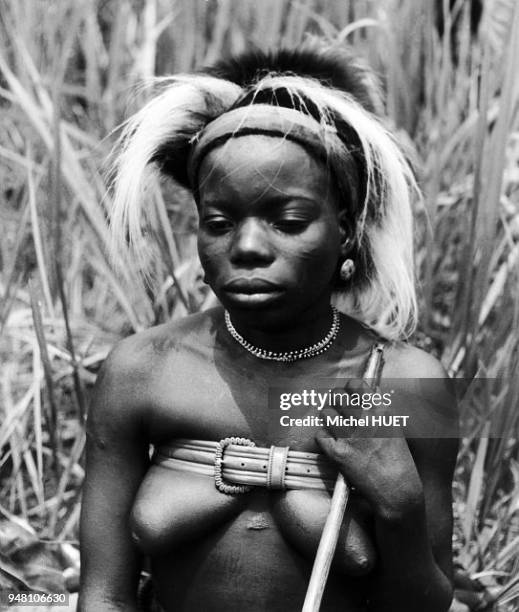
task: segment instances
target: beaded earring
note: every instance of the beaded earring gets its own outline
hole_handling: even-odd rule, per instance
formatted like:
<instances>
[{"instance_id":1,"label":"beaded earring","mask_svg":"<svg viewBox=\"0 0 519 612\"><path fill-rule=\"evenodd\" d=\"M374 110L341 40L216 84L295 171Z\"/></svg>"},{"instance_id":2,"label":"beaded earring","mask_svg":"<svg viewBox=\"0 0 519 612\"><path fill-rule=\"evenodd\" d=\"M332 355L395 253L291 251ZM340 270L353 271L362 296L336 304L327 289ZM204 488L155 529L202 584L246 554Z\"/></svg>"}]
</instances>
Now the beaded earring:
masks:
<instances>
[{"instance_id":1,"label":"beaded earring","mask_svg":"<svg viewBox=\"0 0 519 612\"><path fill-rule=\"evenodd\" d=\"M342 264L340 270L340 278L345 282L349 281L353 275L355 271L355 265L353 260L348 258Z\"/></svg>"}]
</instances>

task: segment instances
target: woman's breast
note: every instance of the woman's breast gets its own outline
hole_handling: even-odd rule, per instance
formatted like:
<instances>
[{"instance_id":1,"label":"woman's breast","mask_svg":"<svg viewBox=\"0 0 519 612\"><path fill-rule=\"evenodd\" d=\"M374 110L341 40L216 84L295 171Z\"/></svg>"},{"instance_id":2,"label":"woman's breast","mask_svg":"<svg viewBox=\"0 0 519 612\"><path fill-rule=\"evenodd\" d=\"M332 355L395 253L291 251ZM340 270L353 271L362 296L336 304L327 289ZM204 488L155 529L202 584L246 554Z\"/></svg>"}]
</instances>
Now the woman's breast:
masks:
<instances>
[{"instance_id":1,"label":"woman's breast","mask_svg":"<svg viewBox=\"0 0 519 612\"><path fill-rule=\"evenodd\" d=\"M136 496L131 517L131 529L136 542L143 552L152 557L172 554L183 557L178 551L190 548L195 541L212 540L217 532L223 537L229 531L238 530L241 538L227 542L224 550L236 549L231 558L239 558L242 550L249 559L258 549L265 558L282 555L298 556L310 562L314 558L330 504L330 497L326 491L294 490L280 492L259 488L248 494L227 495L216 490L213 479L203 475L191 474L153 465L148 472ZM375 563L375 552L369 532L369 517L359 501L353 497L348 506L341 530L334 561L335 570L346 575L363 575L371 571Z\"/></svg>"},{"instance_id":2,"label":"woman's breast","mask_svg":"<svg viewBox=\"0 0 519 612\"><path fill-rule=\"evenodd\" d=\"M230 521L244 509L246 501L243 496L233 496L221 494L216 490L212 479L202 475L178 472L158 465L151 465L138 491L133 505L130 521L133 539L145 554L153 556L174 549L183 544L211 532L223 523Z\"/></svg>"},{"instance_id":3,"label":"woman's breast","mask_svg":"<svg viewBox=\"0 0 519 612\"><path fill-rule=\"evenodd\" d=\"M231 521L225 523L204 537L184 543L177 548L152 559L152 570L159 600L165 610L186 611L203 610L207 612L226 610L230 612L282 612L301 611L313 561L299 553L285 539L268 507L268 500L263 492L259 495L252 494L248 507ZM365 612L365 585L362 579L342 575L332 571L328 582L321 611Z\"/></svg>"}]
</instances>

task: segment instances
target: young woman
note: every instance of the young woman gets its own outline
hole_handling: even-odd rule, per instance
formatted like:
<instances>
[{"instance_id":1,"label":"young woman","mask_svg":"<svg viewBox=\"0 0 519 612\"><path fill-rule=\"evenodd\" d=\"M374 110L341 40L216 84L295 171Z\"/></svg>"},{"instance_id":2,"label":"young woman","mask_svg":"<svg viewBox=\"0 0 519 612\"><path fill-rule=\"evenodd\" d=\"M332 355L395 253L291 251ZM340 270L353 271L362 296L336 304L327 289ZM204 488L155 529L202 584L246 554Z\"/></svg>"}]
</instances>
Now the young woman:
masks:
<instances>
[{"instance_id":1,"label":"young woman","mask_svg":"<svg viewBox=\"0 0 519 612\"><path fill-rule=\"evenodd\" d=\"M176 77L128 123L119 160L112 225L116 239L129 239L137 255L145 248L142 227L145 189L152 169L191 188L199 214L198 249L206 280L222 306L127 337L113 350L100 373L88 420L87 474L82 511L82 585L79 610L136 610L142 559L149 558L157 603L166 611L295 611L301 608L338 470L352 488L321 610L351 612L441 612L449 609L451 598L451 482L457 446L449 437L457 415L448 398L446 375L437 360L402 341L413 329L416 307L413 280L411 202L416 183L403 155L374 112L380 107L372 75L349 56L336 50L304 49L267 55L256 53L231 59L199 74ZM370 356L378 357L378 379L390 380L401 402L391 410L410 417L406 436L359 435L358 429L343 430L331 416L353 414L346 407L326 406L315 431L293 422L273 429L281 414L269 404L269 394L287 380L304 385L315 379L362 379ZM330 303L341 303L341 313Z\"/></svg>"}]
</instances>

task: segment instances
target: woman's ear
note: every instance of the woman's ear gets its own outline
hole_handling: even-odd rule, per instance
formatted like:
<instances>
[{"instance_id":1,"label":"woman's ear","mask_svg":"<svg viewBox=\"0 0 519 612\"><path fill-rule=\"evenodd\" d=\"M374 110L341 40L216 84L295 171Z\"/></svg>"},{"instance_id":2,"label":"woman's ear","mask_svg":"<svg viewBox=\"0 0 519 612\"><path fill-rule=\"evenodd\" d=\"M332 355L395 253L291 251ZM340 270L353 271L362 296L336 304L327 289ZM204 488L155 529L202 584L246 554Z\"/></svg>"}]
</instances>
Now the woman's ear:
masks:
<instances>
[{"instance_id":1,"label":"woman's ear","mask_svg":"<svg viewBox=\"0 0 519 612\"><path fill-rule=\"evenodd\" d=\"M341 255L344 257L348 256L353 249L353 233L351 221L346 210L341 210L338 215L339 228L340 232L340 243Z\"/></svg>"}]
</instances>

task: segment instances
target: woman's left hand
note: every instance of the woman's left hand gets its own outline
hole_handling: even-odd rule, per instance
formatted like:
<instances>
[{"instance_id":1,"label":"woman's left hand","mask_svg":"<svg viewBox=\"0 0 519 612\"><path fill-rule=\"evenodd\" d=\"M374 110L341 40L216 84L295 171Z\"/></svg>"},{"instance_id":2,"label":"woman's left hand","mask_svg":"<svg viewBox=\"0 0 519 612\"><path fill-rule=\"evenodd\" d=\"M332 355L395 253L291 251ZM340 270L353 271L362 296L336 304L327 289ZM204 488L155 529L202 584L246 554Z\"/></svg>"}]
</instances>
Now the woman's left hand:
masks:
<instances>
[{"instance_id":1,"label":"woman's left hand","mask_svg":"<svg viewBox=\"0 0 519 612\"><path fill-rule=\"evenodd\" d=\"M398 517L424 503L423 486L407 442L398 427L391 427L390 437L381 437L382 427L371 425L372 417L392 414L387 410L373 406L369 411L364 411L341 407L328 407L322 411L324 429L317 434L317 442L329 458L335 462L348 483L357 489L371 504L376 515L382 518ZM338 414L345 417L369 419L370 424L366 426L348 427L332 424L332 418ZM351 393L372 393L373 391L366 382L351 381L342 392Z\"/></svg>"}]
</instances>

